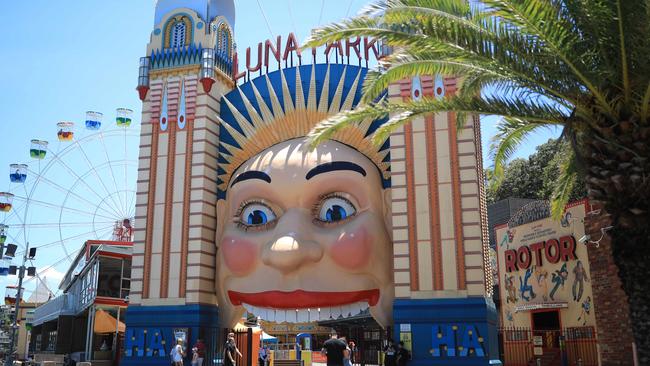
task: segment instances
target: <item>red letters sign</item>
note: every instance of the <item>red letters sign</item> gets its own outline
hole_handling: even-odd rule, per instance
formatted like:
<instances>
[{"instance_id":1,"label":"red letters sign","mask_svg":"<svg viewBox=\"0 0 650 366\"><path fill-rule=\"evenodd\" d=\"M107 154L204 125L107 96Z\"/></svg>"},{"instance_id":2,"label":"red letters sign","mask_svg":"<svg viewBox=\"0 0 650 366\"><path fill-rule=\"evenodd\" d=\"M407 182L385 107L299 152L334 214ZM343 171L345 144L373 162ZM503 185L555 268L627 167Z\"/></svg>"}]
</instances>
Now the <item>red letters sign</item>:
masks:
<instances>
[{"instance_id":1,"label":"red letters sign","mask_svg":"<svg viewBox=\"0 0 650 366\"><path fill-rule=\"evenodd\" d=\"M554 264L560 261L568 261L577 259L576 253L576 239L572 236L563 236L558 239L551 239L544 242L540 242L521 247L515 250L514 249L506 250L504 254L506 271L509 272L527 269L532 265L542 266L544 259L548 262Z\"/></svg>"},{"instance_id":2,"label":"red letters sign","mask_svg":"<svg viewBox=\"0 0 650 366\"><path fill-rule=\"evenodd\" d=\"M239 57L235 52L233 64L235 81L246 77L247 73L261 71L263 66L267 71L276 64L279 69L282 62L287 63L289 59L293 66L293 55L295 54L299 65L302 61L302 56L299 45L294 34L291 32L287 38L286 42L282 42L282 36L277 36L276 40L268 40L258 43L257 47L256 58L251 57L252 52L251 47L247 48L245 53L246 64L244 69L240 72ZM380 46L376 39L362 38L358 37L354 40L338 41L328 44L325 48L323 54L328 61L331 53L334 54L343 62L344 55L349 61L351 56L356 56L360 63L362 60L369 61L373 55L375 59L380 59ZM316 59L317 49L313 48L311 52L315 62Z\"/></svg>"}]
</instances>

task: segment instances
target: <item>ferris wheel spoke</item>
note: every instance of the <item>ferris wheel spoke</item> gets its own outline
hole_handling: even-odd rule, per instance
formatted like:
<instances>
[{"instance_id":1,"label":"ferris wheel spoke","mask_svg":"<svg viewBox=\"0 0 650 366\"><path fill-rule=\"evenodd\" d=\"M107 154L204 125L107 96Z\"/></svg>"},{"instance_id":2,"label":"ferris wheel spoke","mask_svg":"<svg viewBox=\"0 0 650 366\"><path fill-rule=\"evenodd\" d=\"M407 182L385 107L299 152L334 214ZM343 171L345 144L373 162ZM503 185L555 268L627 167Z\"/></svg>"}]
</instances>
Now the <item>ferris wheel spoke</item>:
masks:
<instances>
[{"instance_id":1,"label":"ferris wheel spoke","mask_svg":"<svg viewBox=\"0 0 650 366\"><path fill-rule=\"evenodd\" d=\"M98 216L110 220L114 220L114 218L90 212L75 208L72 208L64 206L60 206L43 201L34 199L30 199L29 202L40 206L54 209L58 209L76 213L88 215L91 217ZM18 196L14 196L14 200L27 200L27 198L22 197Z\"/></svg>"},{"instance_id":2,"label":"ferris wheel spoke","mask_svg":"<svg viewBox=\"0 0 650 366\"><path fill-rule=\"evenodd\" d=\"M120 189L119 189L117 181L115 177L115 174L113 170L112 164L110 164L111 160L108 154L108 150L107 150L105 141L104 140L103 133L100 132L99 139L102 145L104 154L106 158L106 161L109 162L109 169L117 195L119 201L122 206L122 213L125 214L127 210L126 205L126 203L122 202L122 199L120 194L119 193Z\"/></svg>"},{"instance_id":3,"label":"ferris wheel spoke","mask_svg":"<svg viewBox=\"0 0 650 366\"><path fill-rule=\"evenodd\" d=\"M96 222L76 222L60 223L56 222L48 223L42 223L24 224L12 225L12 227L24 229L29 228L29 229L40 228L55 228L60 226L62 227L66 227L70 228L75 227L82 227L95 224L96 225L101 225L114 224L114 221L103 221L99 222L95 221Z\"/></svg>"},{"instance_id":4,"label":"ferris wheel spoke","mask_svg":"<svg viewBox=\"0 0 650 366\"><path fill-rule=\"evenodd\" d=\"M96 229L92 229L92 230L78 234L54 241L39 245L35 246L37 248L47 248L58 244L63 245L63 244L72 240L83 238L95 233ZM96 231L105 231L113 228L113 223L109 226L103 226Z\"/></svg>"},{"instance_id":5,"label":"ferris wheel spoke","mask_svg":"<svg viewBox=\"0 0 650 366\"><path fill-rule=\"evenodd\" d=\"M84 159L94 176L99 181L107 195L111 197L111 193L98 172L96 167L90 160L87 155L82 145L77 141L75 142L82 153ZM111 175L113 176L113 181L115 181L113 174L111 163L110 159L105 160L110 168ZM119 202L119 206L116 206L118 213L122 208L122 203L120 199ZM100 140L102 141L102 145L104 145L103 137L101 132L100 134ZM116 183L115 185L116 192L118 189ZM119 199L119 193L117 198Z\"/></svg>"},{"instance_id":6,"label":"ferris wheel spoke","mask_svg":"<svg viewBox=\"0 0 650 366\"><path fill-rule=\"evenodd\" d=\"M59 184L42 176L41 181L46 183L50 185L62 193L69 195L90 206L95 206L95 203L94 203L82 196L74 192L73 189L67 189ZM107 214L110 215L115 215L115 217L119 217L119 215L112 206L108 205L102 205L98 207Z\"/></svg>"},{"instance_id":7,"label":"ferris wheel spoke","mask_svg":"<svg viewBox=\"0 0 650 366\"><path fill-rule=\"evenodd\" d=\"M94 194L101 200L104 198L98 193L95 190L90 184L83 179L67 164L61 159L59 157L56 153L52 153L54 156L55 161L56 161L64 167L67 171L69 173L73 176ZM104 187L105 188L108 195L110 195L110 192Z\"/></svg>"},{"instance_id":8,"label":"ferris wheel spoke","mask_svg":"<svg viewBox=\"0 0 650 366\"><path fill-rule=\"evenodd\" d=\"M12 210L10 213L5 213L5 217L4 218L3 223L12 222L14 218L18 219L22 221L19 216L24 210L27 204L27 201L22 201L21 200L20 205L13 205Z\"/></svg>"}]
</instances>

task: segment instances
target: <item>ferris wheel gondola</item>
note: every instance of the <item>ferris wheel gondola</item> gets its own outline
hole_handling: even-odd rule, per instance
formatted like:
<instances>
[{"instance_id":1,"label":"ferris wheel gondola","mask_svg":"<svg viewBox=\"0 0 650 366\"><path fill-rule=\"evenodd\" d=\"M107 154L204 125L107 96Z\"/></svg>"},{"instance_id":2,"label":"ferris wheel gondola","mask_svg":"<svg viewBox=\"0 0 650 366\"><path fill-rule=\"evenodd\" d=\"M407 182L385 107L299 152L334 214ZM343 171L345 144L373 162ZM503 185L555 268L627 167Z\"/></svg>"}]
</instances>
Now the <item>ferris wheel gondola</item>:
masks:
<instances>
[{"instance_id":1,"label":"ferris wheel gondola","mask_svg":"<svg viewBox=\"0 0 650 366\"><path fill-rule=\"evenodd\" d=\"M85 113L85 128L75 130L75 123L70 121L56 122L56 135L58 143L51 144L41 139L30 140L30 162L13 163L9 167L9 187L0 193L0 245L9 242L18 244L20 258L27 246L41 248L35 264L38 268L54 269L63 273L85 240L112 240L131 241L133 232L135 211L135 195L137 175L137 159L139 140L139 125L133 124L133 110L119 107L116 111L115 124L104 124L102 112L89 111ZM63 254L63 259L51 260Z\"/></svg>"}]
</instances>

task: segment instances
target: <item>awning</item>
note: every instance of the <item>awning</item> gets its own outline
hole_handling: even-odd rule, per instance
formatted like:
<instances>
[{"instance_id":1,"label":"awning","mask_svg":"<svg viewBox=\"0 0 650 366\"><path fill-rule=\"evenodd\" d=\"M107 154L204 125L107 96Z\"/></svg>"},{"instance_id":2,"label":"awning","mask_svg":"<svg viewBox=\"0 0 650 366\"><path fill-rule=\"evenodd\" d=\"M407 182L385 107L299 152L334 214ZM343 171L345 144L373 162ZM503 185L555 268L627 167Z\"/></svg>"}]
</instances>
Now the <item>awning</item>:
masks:
<instances>
[{"instance_id":1,"label":"awning","mask_svg":"<svg viewBox=\"0 0 650 366\"><path fill-rule=\"evenodd\" d=\"M277 337L275 337L266 333L267 332L262 332L262 342L274 343L278 342Z\"/></svg>"},{"instance_id":2,"label":"awning","mask_svg":"<svg viewBox=\"0 0 650 366\"><path fill-rule=\"evenodd\" d=\"M118 323L116 318L115 318L105 311L100 309L98 309L95 314L94 327L94 333L101 334L107 334L116 332L116 323L119 332L125 332L125 324L121 322Z\"/></svg>"}]
</instances>

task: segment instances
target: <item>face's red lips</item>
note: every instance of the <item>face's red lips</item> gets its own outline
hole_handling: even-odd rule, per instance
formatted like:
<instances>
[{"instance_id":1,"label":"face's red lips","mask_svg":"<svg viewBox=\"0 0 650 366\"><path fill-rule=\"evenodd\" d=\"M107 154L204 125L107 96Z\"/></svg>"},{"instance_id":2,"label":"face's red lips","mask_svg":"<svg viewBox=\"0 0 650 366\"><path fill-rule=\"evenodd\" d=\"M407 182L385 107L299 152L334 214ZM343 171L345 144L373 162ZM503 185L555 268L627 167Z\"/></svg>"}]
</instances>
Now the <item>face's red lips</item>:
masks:
<instances>
[{"instance_id":1,"label":"face's red lips","mask_svg":"<svg viewBox=\"0 0 650 366\"><path fill-rule=\"evenodd\" d=\"M373 289L367 290L348 292L317 292L300 290L290 291L268 291L256 293L244 293L233 291L228 291L228 295L230 300L233 305L241 305L244 303L254 306L265 307L279 309L298 309L327 307L344 305L362 301L366 301L371 306L376 305L379 299L379 289Z\"/></svg>"}]
</instances>

